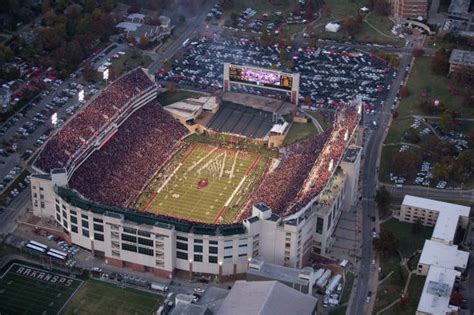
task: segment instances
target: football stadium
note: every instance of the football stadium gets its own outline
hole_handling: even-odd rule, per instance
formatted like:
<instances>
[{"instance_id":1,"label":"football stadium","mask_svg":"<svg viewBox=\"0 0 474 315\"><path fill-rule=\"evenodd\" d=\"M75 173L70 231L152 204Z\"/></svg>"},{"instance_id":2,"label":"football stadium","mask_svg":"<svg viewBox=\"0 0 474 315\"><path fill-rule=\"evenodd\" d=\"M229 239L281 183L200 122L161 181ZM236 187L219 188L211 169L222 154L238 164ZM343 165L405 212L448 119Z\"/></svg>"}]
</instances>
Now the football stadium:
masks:
<instances>
[{"instance_id":1,"label":"football stadium","mask_svg":"<svg viewBox=\"0 0 474 315\"><path fill-rule=\"evenodd\" d=\"M246 272L250 258L259 256L267 261L287 266L301 267L308 263L314 254L323 255L331 245L333 231L343 208L349 208L356 200L361 149L357 145L361 108L360 102L355 101L334 111L332 126L303 140L284 146L284 140L293 123L312 123L297 110L299 75L246 66L226 65L224 72L224 91L163 106L157 101L158 88L153 78L139 67L119 77L93 98L47 142L33 165L36 172L32 177L33 214L54 220L66 240L91 251L94 256L103 257L108 264L169 277L179 270L234 278ZM241 84L290 93L289 102L284 100L232 92L231 84Z\"/></svg>"}]
</instances>

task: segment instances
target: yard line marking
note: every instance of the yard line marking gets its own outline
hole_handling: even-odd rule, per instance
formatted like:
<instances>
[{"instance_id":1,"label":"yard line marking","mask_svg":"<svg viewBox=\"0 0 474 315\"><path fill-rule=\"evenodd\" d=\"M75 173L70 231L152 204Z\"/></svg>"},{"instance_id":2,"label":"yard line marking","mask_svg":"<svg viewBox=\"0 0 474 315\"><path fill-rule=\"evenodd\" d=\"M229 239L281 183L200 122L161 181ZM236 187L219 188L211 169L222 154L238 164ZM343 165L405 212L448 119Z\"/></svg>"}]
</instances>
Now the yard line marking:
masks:
<instances>
[{"instance_id":1,"label":"yard line marking","mask_svg":"<svg viewBox=\"0 0 474 315\"><path fill-rule=\"evenodd\" d=\"M213 222L213 224L216 224L218 220L225 210L226 210L227 206L223 206L218 213Z\"/></svg>"},{"instance_id":2,"label":"yard line marking","mask_svg":"<svg viewBox=\"0 0 474 315\"><path fill-rule=\"evenodd\" d=\"M156 198L158 194L159 193L155 193L148 201L145 205L142 210L144 211L148 210L148 209L151 204Z\"/></svg>"},{"instance_id":3,"label":"yard line marking","mask_svg":"<svg viewBox=\"0 0 474 315\"><path fill-rule=\"evenodd\" d=\"M255 159L247 171L245 175L246 176L248 176L251 172L255 166L257 162L258 162L260 158L260 154L259 153L256 159Z\"/></svg>"},{"instance_id":4,"label":"yard line marking","mask_svg":"<svg viewBox=\"0 0 474 315\"><path fill-rule=\"evenodd\" d=\"M183 163L185 162L187 158L191 155L194 150L196 145L194 144L190 149L188 153L183 157L182 162Z\"/></svg>"}]
</instances>

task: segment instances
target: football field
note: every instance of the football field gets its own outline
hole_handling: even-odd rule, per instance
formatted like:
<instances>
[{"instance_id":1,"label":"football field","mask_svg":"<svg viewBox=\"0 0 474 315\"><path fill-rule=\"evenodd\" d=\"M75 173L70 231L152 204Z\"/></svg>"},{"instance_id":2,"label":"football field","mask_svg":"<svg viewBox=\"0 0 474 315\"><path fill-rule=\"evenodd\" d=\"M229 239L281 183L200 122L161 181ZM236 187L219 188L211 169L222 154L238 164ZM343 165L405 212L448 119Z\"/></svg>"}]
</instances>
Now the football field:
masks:
<instances>
[{"instance_id":1,"label":"football field","mask_svg":"<svg viewBox=\"0 0 474 315\"><path fill-rule=\"evenodd\" d=\"M129 288L120 288L115 285L93 280L86 282L74 296L64 310L63 314L140 314L152 314L153 312L162 301L162 297L158 295Z\"/></svg>"},{"instance_id":2,"label":"football field","mask_svg":"<svg viewBox=\"0 0 474 315\"><path fill-rule=\"evenodd\" d=\"M82 281L62 274L40 268L18 263L13 263L8 268L1 276L0 281L0 314L57 314L81 285Z\"/></svg>"},{"instance_id":3,"label":"football field","mask_svg":"<svg viewBox=\"0 0 474 315\"><path fill-rule=\"evenodd\" d=\"M242 199L245 192L263 169L264 160L258 153L227 149L205 144L198 143L189 148L182 154L182 158L163 171L146 190L149 194L140 196L137 206L141 210L207 223L217 223L229 206Z\"/></svg>"}]
</instances>

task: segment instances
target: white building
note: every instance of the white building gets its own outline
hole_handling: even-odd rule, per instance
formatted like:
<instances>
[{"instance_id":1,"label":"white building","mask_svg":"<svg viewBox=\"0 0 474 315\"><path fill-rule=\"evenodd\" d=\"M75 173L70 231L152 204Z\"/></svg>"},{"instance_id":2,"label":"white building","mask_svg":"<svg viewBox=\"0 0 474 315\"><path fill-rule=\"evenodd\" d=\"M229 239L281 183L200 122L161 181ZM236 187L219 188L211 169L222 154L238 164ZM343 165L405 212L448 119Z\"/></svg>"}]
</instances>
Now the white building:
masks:
<instances>
[{"instance_id":1,"label":"white building","mask_svg":"<svg viewBox=\"0 0 474 315\"><path fill-rule=\"evenodd\" d=\"M416 315L443 315L458 311L458 307L449 304L450 298L456 278L460 276L460 272L455 270L441 267L431 266L425 282L417 310Z\"/></svg>"},{"instance_id":2,"label":"white building","mask_svg":"<svg viewBox=\"0 0 474 315\"><path fill-rule=\"evenodd\" d=\"M450 269L455 269L462 272L466 269L469 257L469 252L458 250L458 245L447 245L438 241L426 240L418 264L417 273L421 275L426 275L431 266L442 267Z\"/></svg>"},{"instance_id":3,"label":"white building","mask_svg":"<svg viewBox=\"0 0 474 315\"><path fill-rule=\"evenodd\" d=\"M422 224L428 226L435 226L432 237L432 240L436 240L445 243L449 245L453 243L455 234L458 226L465 228L467 227L470 210L470 208L465 206L429 199L414 196L406 195L401 206L400 211L399 220L405 222L414 223L418 221Z\"/></svg>"},{"instance_id":4,"label":"white building","mask_svg":"<svg viewBox=\"0 0 474 315\"><path fill-rule=\"evenodd\" d=\"M341 25L337 23L329 23L325 25L325 29L327 32L331 32L335 33L339 31L341 29Z\"/></svg>"}]
</instances>

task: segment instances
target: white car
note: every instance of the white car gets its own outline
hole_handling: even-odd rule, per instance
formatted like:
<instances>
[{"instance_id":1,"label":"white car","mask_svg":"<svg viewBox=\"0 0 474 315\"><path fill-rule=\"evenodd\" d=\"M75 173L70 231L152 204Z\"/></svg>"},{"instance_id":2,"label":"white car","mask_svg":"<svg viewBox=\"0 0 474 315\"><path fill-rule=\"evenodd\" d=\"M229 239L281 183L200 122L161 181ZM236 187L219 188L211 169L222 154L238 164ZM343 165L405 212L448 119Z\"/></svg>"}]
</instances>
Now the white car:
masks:
<instances>
[{"instance_id":1,"label":"white car","mask_svg":"<svg viewBox=\"0 0 474 315\"><path fill-rule=\"evenodd\" d=\"M205 289L198 287L197 287L193 289L194 292L199 293L204 293L205 291Z\"/></svg>"}]
</instances>

